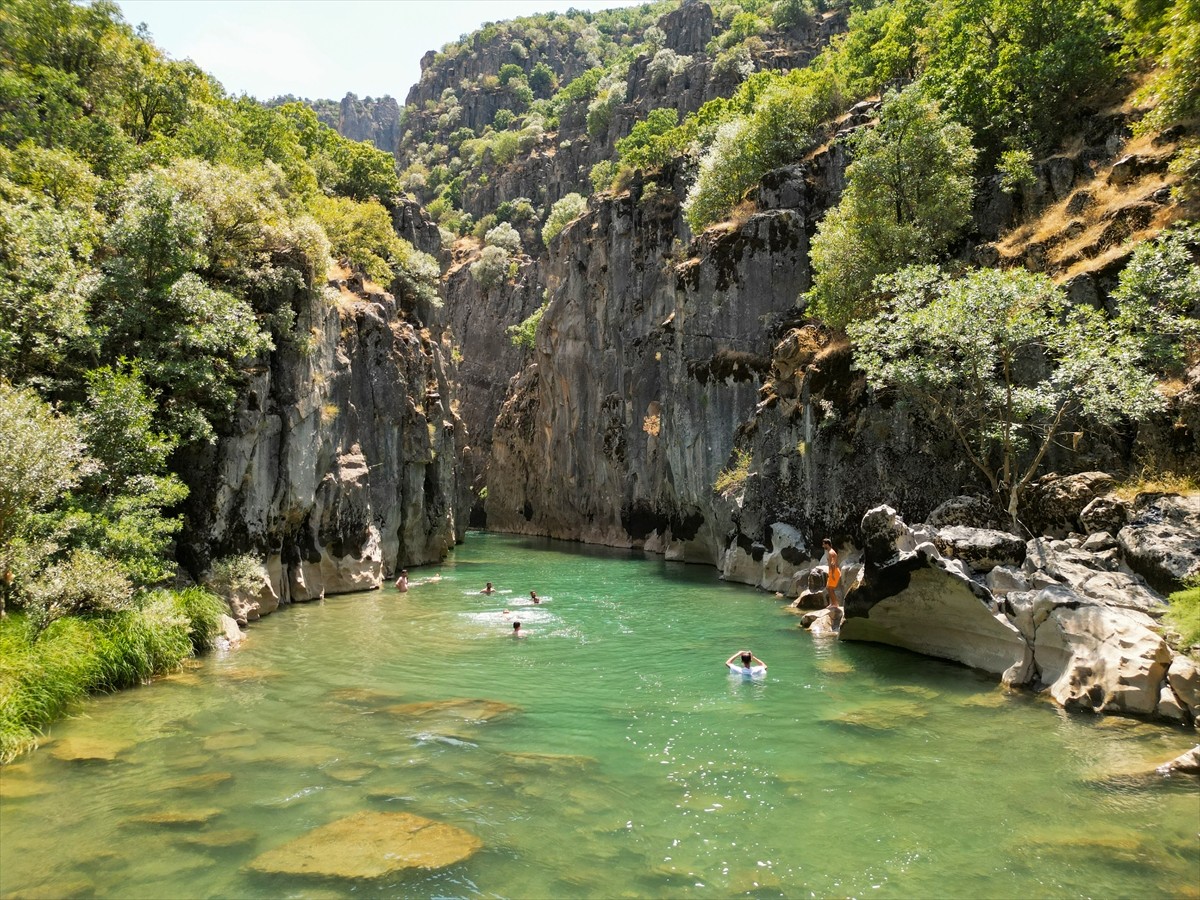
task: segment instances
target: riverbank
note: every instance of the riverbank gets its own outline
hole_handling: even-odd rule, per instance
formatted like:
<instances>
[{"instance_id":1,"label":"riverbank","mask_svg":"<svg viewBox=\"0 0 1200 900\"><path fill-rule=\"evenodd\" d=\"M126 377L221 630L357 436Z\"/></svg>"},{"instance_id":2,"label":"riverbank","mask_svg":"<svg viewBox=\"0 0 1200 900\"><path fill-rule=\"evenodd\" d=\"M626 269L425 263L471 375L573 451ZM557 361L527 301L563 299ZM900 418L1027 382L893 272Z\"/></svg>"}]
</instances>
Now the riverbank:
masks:
<instances>
[{"instance_id":1,"label":"riverbank","mask_svg":"<svg viewBox=\"0 0 1200 900\"><path fill-rule=\"evenodd\" d=\"M229 611L223 599L199 587L180 590L151 592L136 608L96 617L66 616L39 630L23 613L12 614L0 619L0 765L36 747L45 728L91 694L116 690L139 684L156 675L177 669L185 659L211 648L221 630L221 619Z\"/></svg>"}]
</instances>

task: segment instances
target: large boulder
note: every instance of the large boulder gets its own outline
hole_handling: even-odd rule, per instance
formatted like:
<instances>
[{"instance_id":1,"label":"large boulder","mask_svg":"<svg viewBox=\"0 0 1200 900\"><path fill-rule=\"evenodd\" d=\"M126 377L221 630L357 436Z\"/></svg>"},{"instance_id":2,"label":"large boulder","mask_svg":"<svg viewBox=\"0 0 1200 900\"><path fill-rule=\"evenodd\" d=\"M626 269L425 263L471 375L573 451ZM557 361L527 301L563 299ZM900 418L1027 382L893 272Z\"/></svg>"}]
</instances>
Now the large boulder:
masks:
<instances>
[{"instance_id":1,"label":"large boulder","mask_svg":"<svg viewBox=\"0 0 1200 900\"><path fill-rule=\"evenodd\" d=\"M843 640L864 640L893 645L940 658L949 659L1002 676L1012 683L1023 683L1030 658L1029 649L1017 628L1003 614L998 614L989 590L973 581L962 561L945 559L931 542L914 543L913 534L889 507L879 507L868 512L863 521L864 566L861 584L844 599L845 617L840 633Z\"/></svg>"},{"instance_id":2,"label":"large boulder","mask_svg":"<svg viewBox=\"0 0 1200 900\"><path fill-rule=\"evenodd\" d=\"M1040 683L1047 685L1051 697L1063 707L1090 709L1094 711L1150 715L1156 712L1172 655L1163 638L1154 629L1154 621L1133 611L1112 609L1080 598L1069 599L1061 592L1048 599L1044 590L1037 600L1044 603L1044 617L1036 626L1033 645L1034 662Z\"/></svg>"},{"instance_id":3,"label":"large boulder","mask_svg":"<svg viewBox=\"0 0 1200 900\"><path fill-rule=\"evenodd\" d=\"M1129 522L1118 534L1119 545L1129 566L1160 591L1167 593L1180 589L1185 578L1200 574L1200 496L1184 497L1177 495L1142 494L1135 499Z\"/></svg>"},{"instance_id":4,"label":"large boulder","mask_svg":"<svg viewBox=\"0 0 1200 900\"><path fill-rule=\"evenodd\" d=\"M1107 493L1114 483L1112 476L1102 472L1084 472L1063 477L1055 473L1044 476L1037 481L1027 495L1025 506L1025 524L1033 533L1063 537L1072 532L1079 532L1085 530L1080 518L1083 511L1098 497Z\"/></svg>"},{"instance_id":5,"label":"large boulder","mask_svg":"<svg viewBox=\"0 0 1200 900\"><path fill-rule=\"evenodd\" d=\"M1178 654L1172 660L1167 673L1167 682L1175 695L1193 718L1200 719L1200 663L1191 657L1184 654Z\"/></svg>"},{"instance_id":6,"label":"large boulder","mask_svg":"<svg viewBox=\"0 0 1200 900\"><path fill-rule=\"evenodd\" d=\"M962 495L946 500L931 512L926 520L926 524L937 529L943 529L955 526L962 526L973 528L1002 530L1009 524L1003 512L988 498L978 495Z\"/></svg>"},{"instance_id":7,"label":"large boulder","mask_svg":"<svg viewBox=\"0 0 1200 900\"><path fill-rule=\"evenodd\" d=\"M462 829L407 813L393 813L364 811L317 828L290 842L262 854L250 863L250 869L272 875L309 876L352 881L383 878L410 869L432 869L443 868L468 858L483 845L478 838Z\"/></svg>"},{"instance_id":8,"label":"large boulder","mask_svg":"<svg viewBox=\"0 0 1200 900\"><path fill-rule=\"evenodd\" d=\"M1135 610L1158 617L1166 610L1166 604L1161 596L1105 552L1094 553L1084 550L1076 541L1058 541L1035 538L1027 543L1023 569L1031 588L1061 583L1084 597L1108 606Z\"/></svg>"},{"instance_id":9,"label":"large boulder","mask_svg":"<svg viewBox=\"0 0 1200 900\"><path fill-rule=\"evenodd\" d=\"M935 543L941 553L946 557L963 560L973 572L986 573L999 566L1020 566L1025 560L1026 542L1020 538L1004 531L963 526L953 526L939 529Z\"/></svg>"}]
</instances>

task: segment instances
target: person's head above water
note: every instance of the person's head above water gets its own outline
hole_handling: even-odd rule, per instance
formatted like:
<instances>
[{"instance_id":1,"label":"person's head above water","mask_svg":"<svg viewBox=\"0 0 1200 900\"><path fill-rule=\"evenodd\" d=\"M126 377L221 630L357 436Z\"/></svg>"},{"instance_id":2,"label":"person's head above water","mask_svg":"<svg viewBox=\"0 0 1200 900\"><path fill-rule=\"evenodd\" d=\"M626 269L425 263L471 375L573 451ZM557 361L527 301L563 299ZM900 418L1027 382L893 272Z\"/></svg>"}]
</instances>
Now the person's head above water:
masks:
<instances>
[{"instance_id":1,"label":"person's head above water","mask_svg":"<svg viewBox=\"0 0 1200 900\"><path fill-rule=\"evenodd\" d=\"M534 603L536 604L540 603L540 598L537 596L536 591L530 590L530 596Z\"/></svg>"},{"instance_id":2,"label":"person's head above water","mask_svg":"<svg viewBox=\"0 0 1200 900\"><path fill-rule=\"evenodd\" d=\"M742 662L744 666L749 667L753 658L753 654L747 650L741 652L740 657Z\"/></svg>"},{"instance_id":3,"label":"person's head above water","mask_svg":"<svg viewBox=\"0 0 1200 900\"><path fill-rule=\"evenodd\" d=\"M519 632L522 624L518 621L513 621L513 632L515 633Z\"/></svg>"}]
</instances>

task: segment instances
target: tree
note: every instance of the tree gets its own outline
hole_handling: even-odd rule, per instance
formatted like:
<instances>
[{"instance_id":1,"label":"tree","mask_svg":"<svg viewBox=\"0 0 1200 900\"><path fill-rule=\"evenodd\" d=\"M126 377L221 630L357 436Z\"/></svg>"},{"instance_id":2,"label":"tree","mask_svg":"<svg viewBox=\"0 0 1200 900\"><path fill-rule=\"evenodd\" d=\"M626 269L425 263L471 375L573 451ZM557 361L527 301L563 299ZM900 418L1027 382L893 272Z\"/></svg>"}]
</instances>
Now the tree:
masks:
<instances>
[{"instance_id":1,"label":"tree","mask_svg":"<svg viewBox=\"0 0 1200 900\"><path fill-rule=\"evenodd\" d=\"M742 85L735 100L749 105L749 112L737 115L737 105L718 106L711 111L701 110L696 123L697 130L707 127L703 121L705 114L725 119L715 128L715 136L710 147L701 159L697 179L689 191L683 208L690 227L697 232L725 216L768 171L797 160L825 134L826 124L839 107L841 95L835 75L829 70L800 69L781 77L751 78ZM659 139L670 143L675 138L668 132Z\"/></svg>"},{"instance_id":2,"label":"tree","mask_svg":"<svg viewBox=\"0 0 1200 900\"><path fill-rule=\"evenodd\" d=\"M1089 306L1071 306L1061 290L1046 277L1021 270L980 269L959 279L949 278L934 266L909 268L880 279L876 287L891 296L877 317L849 325L856 361L876 390L894 390L950 429L972 465L986 478L995 498L1018 528L1021 499L1050 449L1076 421L1107 427L1126 417L1138 419L1164 406L1152 376L1142 366L1144 339Z\"/></svg>"},{"instance_id":3,"label":"tree","mask_svg":"<svg viewBox=\"0 0 1200 900\"><path fill-rule=\"evenodd\" d=\"M572 221L587 211L587 200L579 193L568 193L561 198L552 206L542 230L542 239L544 244L548 246L553 239Z\"/></svg>"},{"instance_id":4,"label":"tree","mask_svg":"<svg viewBox=\"0 0 1200 900\"><path fill-rule=\"evenodd\" d=\"M855 159L846 171L847 185L838 206L830 210L820 224L809 254L815 277L812 289L805 296L816 316L837 327L872 312L871 289L875 278L907 265L933 261L970 219L973 186L972 177L975 155L969 130L953 122L934 102L924 97L918 85L887 94L876 126L859 130L848 139Z\"/></svg>"},{"instance_id":5,"label":"tree","mask_svg":"<svg viewBox=\"0 0 1200 900\"><path fill-rule=\"evenodd\" d=\"M1078 101L1110 81L1115 71L1112 54L1111 19L1105 6L1096 0L950 0L943 7L925 40L927 57L924 79L956 119L972 128L988 163L996 159L1003 150L1024 146L1036 151L1045 149L1052 138L1061 133L1065 120L1079 115L1084 106Z\"/></svg>"}]
</instances>

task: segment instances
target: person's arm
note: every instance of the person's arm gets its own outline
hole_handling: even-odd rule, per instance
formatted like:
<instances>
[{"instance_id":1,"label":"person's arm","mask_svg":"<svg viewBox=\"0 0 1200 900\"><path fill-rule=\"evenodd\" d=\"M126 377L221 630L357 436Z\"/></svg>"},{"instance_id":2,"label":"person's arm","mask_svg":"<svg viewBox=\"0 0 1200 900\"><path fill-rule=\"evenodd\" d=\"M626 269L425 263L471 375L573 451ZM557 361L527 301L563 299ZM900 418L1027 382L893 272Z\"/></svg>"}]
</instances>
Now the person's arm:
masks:
<instances>
[{"instance_id":1,"label":"person's arm","mask_svg":"<svg viewBox=\"0 0 1200 900\"><path fill-rule=\"evenodd\" d=\"M740 652L733 654L726 662L726 666L733 665L735 660L737 660L740 656Z\"/></svg>"},{"instance_id":2,"label":"person's arm","mask_svg":"<svg viewBox=\"0 0 1200 900\"><path fill-rule=\"evenodd\" d=\"M752 656L751 663L760 665L766 668L766 663L756 656Z\"/></svg>"}]
</instances>

